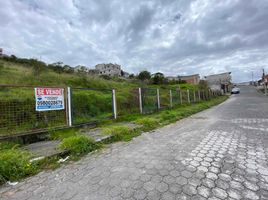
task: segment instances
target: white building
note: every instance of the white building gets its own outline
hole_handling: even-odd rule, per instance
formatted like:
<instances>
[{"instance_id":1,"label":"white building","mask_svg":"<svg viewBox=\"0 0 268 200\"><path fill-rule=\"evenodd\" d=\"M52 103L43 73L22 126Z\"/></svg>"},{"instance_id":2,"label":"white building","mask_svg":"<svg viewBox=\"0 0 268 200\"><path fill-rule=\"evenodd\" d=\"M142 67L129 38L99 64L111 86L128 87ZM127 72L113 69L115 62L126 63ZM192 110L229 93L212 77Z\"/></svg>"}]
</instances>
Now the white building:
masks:
<instances>
[{"instance_id":1,"label":"white building","mask_svg":"<svg viewBox=\"0 0 268 200\"><path fill-rule=\"evenodd\" d=\"M208 83L209 87L213 90L223 90L224 94L225 92L229 92L231 89L231 80L232 82L231 72L225 72L227 73L215 74L203 77L205 78L205 79Z\"/></svg>"},{"instance_id":2,"label":"white building","mask_svg":"<svg viewBox=\"0 0 268 200\"><path fill-rule=\"evenodd\" d=\"M101 75L116 76L122 76L122 75L121 71L122 73L121 66L117 64L108 63L110 64L99 64L95 66L95 69L98 70L100 76Z\"/></svg>"}]
</instances>

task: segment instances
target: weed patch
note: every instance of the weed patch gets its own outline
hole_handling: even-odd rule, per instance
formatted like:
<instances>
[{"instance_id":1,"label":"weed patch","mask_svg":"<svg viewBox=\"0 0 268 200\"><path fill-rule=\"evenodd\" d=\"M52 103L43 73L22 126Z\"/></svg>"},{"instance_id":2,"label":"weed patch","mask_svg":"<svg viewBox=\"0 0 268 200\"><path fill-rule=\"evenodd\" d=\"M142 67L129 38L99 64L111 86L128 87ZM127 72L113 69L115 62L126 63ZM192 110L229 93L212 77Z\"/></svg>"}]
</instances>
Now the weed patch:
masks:
<instances>
[{"instance_id":1,"label":"weed patch","mask_svg":"<svg viewBox=\"0 0 268 200\"><path fill-rule=\"evenodd\" d=\"M82 135L78 136L73 136L63 139L62 143L60 144L60 148L66 150L70 150L71 154L78 155L85 154L94 150L101 147L100 146L99 144L98 144L92 139Z\"/></svg>"},{"instance_id":2,"label":"weed patch","mask_svg":"<svg viewBox=\"0 0 268 200\"><path fill-rule=\"evenodd\" d=\"M1 151L0 152L0 182L3 183L6 181L14 181L27 176L36 172L37 168L34 164L30 163L30 160L31 156L28 152L17 149L6 149Z\"/></svg>"},{"instance_id":3,"label":"weed patch","mask_svg":"<svg viewBox=\"0 0 268 200\"><path fill-rule=\"evenodd\" d=\"M132 135L136 132L133 129L127 126L112 126L114 127L105 128L104 130L104 134L111 135L112 135L112 140L114 141L129 140L133 137Z\"/></svg>"},{"instance_id":4,"label":"weed patch","mask_svg":"<svg viewBox=\"0 0 268 200\"><path fill-rule=\"evenodd\" d=\"M158 120L155 119L151 117L144 117L140 119L137 119L135 122L135 123L143 126L145 130L146 131L156 128L159 124Z\"/></svg>"},{"instance_id":5,"label":"weed patch","mask_svg":"<svg viewBox=\"0 0 268 200\"><path fill-rule=\"evenodd\" d=\"M79 134L77 129L71 128L73 129L66 129L62 130L52 131L49 133L49 139L54 140L62 140L69 137L78 136Z\"/></svg>"}]
</instances>

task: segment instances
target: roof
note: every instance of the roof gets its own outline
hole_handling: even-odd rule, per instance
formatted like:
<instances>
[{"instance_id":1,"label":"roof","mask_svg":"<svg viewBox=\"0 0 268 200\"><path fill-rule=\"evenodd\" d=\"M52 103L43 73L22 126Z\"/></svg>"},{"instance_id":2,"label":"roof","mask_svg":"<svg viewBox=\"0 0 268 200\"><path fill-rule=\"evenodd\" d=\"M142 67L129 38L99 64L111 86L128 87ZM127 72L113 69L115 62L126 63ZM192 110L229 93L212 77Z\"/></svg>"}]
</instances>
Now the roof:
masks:
<instances>
[{"instance_id":1,"label":"roof","mask_svg":"<svg viewBox=\"0 0 268 200\"><path fill-rule=\"evenodd\" d=\"M198 74L192 74L194 75L190 75L178 76L180 78L185 78L197 76L201 76Z\"/></svg>"},{"instance_id":2,"label":"roof","mask_svg":"<svg viewBox=\"0 0 268 200\"><path fill-rule=\"evenodd\" d=\"M205 78L213 76L217 76L227 74L231 74L231 72L223 72L225 73L214 74L206 76L204 76Z\"/></svg>"}]
</instances>

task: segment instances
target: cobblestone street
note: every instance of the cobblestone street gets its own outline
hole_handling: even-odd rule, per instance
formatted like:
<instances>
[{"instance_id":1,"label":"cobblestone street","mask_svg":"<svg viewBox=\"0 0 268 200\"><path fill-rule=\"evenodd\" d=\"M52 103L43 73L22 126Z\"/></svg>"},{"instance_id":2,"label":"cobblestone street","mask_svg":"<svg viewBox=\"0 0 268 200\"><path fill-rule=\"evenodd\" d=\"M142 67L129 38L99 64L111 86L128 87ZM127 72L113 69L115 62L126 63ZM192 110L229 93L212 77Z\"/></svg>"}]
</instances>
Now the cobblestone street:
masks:
<instances>
[{"instance_id":1,"label":"cobblestone street","mask_svg":"<svg viewBox=\"0 0 268 200\"><path fill-rule=\"evenodd\" d=\"M79 200L134 199L140 200L147 199L157 200L162 199L170 200L175 199L248 199L252 200L263 199L268 199L268 98L256 92L255 88L247 87L241 87L241 94L231 96L229 100L220 105L197 114L191 117L149 133L145 133L128 143L116 143L98 153L94 153L85 157L79 161L62 167L53 171L43 172L35 176L28 178L14 186L7 186L0 188L0 199L14 199L18 200L35 199L39 200L46 199L75 199Z\"/></svg>"}]
</instances>

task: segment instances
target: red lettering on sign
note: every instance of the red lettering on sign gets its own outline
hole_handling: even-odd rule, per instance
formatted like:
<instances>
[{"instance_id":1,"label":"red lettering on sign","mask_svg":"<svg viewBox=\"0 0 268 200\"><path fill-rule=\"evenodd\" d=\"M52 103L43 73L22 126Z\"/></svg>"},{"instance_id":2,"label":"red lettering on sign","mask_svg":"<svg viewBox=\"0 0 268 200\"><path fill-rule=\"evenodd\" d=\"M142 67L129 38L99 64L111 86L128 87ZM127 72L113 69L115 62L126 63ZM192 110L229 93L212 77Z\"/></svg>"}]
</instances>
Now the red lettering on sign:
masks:
<instances>
[{"instance_id":1,"label":"red lettering on sign","mask_svg":"<svg viewBox=\"0 0 268 200\"><path fill-rule=\"evenodd\" d=\"M36 93L38 96L43 95L63 95L63 89L61 88L36 88Z\"/></svg>"}]
</instances>

